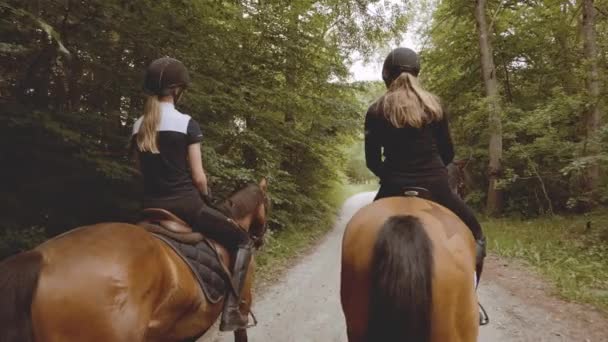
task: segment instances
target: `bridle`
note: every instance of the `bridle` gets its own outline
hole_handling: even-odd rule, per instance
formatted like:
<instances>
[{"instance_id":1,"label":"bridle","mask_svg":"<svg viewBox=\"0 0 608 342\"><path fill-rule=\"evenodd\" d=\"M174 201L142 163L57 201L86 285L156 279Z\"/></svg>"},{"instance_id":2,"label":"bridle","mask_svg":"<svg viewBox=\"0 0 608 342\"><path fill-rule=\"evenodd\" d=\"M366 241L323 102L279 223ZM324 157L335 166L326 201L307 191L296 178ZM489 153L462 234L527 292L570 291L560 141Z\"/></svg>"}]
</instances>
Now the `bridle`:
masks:
<instances>
[{"instance_id":1,"label":"bridle","mask_svg":"<svg viewBox=\"0 0 608 342\"><path fill-rule=\"evenodd\" d=\"M250 238L255 246L259 247L259 246L263 245L263 240L266 232L268 228L268 221L267 219L270 207L270 200L266 192L262 191L263 195L262 204L264 207L264 215L265 217L263 225L259 229L257 234L252 232L250 227Z\"/></svg>"}]
</instances>

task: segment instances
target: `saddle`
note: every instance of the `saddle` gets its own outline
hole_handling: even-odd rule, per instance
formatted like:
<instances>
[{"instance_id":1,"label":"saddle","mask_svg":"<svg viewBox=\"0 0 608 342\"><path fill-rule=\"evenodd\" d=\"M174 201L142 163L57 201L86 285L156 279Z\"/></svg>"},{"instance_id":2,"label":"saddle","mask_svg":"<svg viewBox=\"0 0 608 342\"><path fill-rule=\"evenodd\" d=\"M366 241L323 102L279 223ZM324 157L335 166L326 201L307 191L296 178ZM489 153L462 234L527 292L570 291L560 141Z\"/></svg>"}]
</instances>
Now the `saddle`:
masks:
<instances>
[{"instance_id":1,"label":"saddle","mask_svg":"<svg viewBox=\"0 0 608 342\"><path fill-rule=\"evenodd\" d=\"M147 230L155 234L162 235L187 244L192 244L194 245L204 240L205 238L201 233L193 232L191 227L181 219L167 210L156 208L146 208L141 213L141 220L136 224L142 226Z\"/></svg>"},{"instance_id":2,"label":"saddle","mask_svg":"<svg viewBox=\"0 0 608 342\"><path fill-rule=\"evenodd\" d=\"M164 242L178 254L190 268L208 300L212 303L220 301L228 290L234 291L231 279L231 274L226 264L230 262L231 257L223 247L213 240L206 238L203 234L193 231L189 225L181 219L167 210L156 208L146 208L141 213L141 218L137 225L143 228Z\"/></svg>"}]
</instances>

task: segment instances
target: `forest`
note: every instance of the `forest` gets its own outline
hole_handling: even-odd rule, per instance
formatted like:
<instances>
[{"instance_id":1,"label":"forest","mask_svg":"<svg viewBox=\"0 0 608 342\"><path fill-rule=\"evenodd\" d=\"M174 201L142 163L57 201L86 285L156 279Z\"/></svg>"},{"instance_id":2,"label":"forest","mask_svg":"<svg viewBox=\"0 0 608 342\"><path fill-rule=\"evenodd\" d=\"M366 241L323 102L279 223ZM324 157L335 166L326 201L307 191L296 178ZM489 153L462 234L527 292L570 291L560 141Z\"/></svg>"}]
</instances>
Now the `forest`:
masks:
<instances>
[{"instance_id":1,"label":"forest","mask_svg":"<svg viewBox=\"0 0 608 342\"><path fill-rule=\"evenodd\" d=\"M0 188L0 251L5 255L30 247L46 238L78 226L103 221L132 221L138 212L141 184L127 153L131 125L143 110L143 73L147 64L156 58L167 55L180 59L189 67L193 83L179 107L200 123L204 134L203 157L213 196L219 200L244 184L265 176L269 179L273 205L272 228L279 231L296 222L302 227L324 225L332 211L329 194L342 184L346 160L341 148L351 143L359 130L361 113L366 109L356 98L362 87L349 84L348 66L351 52L368 53L386 45L401 34L408 25L404 4L377 5L377 1L173 1L72 1L0 1L0 57L1 63L0 96L0 156L3 184Z\"/></svg>"},{"instance_id":2,"label":"forest","mask_svg":"<svg viewBox=\"0 0 608 342\"><path fill-rule=\"evenodd\" d=\"M271 230L308 229L327 224L334 213L333 196L345 183L371 181L360 152L363 119L367 106L384 90L380 82L353 82L349 70L355 53L375 64L409 32L413 34L422 59L421 83L440 97L448 113L459 160L464 167L467 202L490 216L523 217L591 212L603 209L608 199L606 170L608 132L605 123L608 40L608 4L591 0L452 0L432 1L344 0L201 0L149 1L1 0L0 5L0 159L3 184L0 188L0 256L11 254L77 226L103 221L132 221L138 212L141 183L126 151L132 123L141 115L143 104L142 78L147 63L166 54L182 60L190 69L193 82L179 108L200 122L204 135L203 158L215 199L221 199L243 184L268 176L273 205Z\"/></svg>"},{"instance_id":3,"label":"forest","mask_svg":"<svg viewBox=\"0 0 608 342\"><path fill-rule=\"evenodd\" d=\"M428 40L424 50L426 84L441 96L452 115L451 121L459 150L459 158L467 161L468 185L471 190L470 201L492 212L531 216L556 213L589 211L605 204L607 199L605 171L608 133L602 116L606 106L606 70L608 35L606 2L545 0L541 1L462 1L447 0L439 2L432 15L432 22L423 34Z\"/></svg>"}]
</instances>

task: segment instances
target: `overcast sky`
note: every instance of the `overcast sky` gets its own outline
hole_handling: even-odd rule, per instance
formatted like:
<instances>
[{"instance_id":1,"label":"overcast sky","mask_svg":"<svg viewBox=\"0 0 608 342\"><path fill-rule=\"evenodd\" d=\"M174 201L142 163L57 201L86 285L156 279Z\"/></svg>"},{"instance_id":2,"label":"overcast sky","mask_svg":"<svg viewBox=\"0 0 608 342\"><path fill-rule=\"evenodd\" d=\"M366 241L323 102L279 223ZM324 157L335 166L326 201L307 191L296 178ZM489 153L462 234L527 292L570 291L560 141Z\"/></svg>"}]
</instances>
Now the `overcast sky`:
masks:
<instances>
[{"instance_id":1,"label":"overcast sky","mask_svg":"<svg viewBox=\"0 0 608 342\"><path fill-rule=\"evenodd\" d=\"M354 56L355 61L350 69L351 75L351 79L354 81L358 81L381 80L381 73L382 63L385 57L386 56L376 56L372 58L372 60L367 63L363 63L361 59ZM408 47L418 52L423 43L417 40L421 39L412 32L416 31L416 25L421 23L412 22L411 30L406 33L399 45L389 47L390 49L398 47ZM405 0L383 0L396 3Z\"/></svg>"},{"instance_id":2,"label":"overcast sky","mask_svg":"<svg viewBox=\"0 0 608 342\"><path fill-rule=\"evenodd\" d=\"M364 63L361 58L354 57L357 61L350 67L351 77L353 81L371 81L382 80L381 73L382 64L385 56L376 56L368 63ZM418 52L420 44L418 44L416 36L408 32L402 41L398 46L393 46L390 48L403 47L408 47Z\"/></svg>"}]
</instances>

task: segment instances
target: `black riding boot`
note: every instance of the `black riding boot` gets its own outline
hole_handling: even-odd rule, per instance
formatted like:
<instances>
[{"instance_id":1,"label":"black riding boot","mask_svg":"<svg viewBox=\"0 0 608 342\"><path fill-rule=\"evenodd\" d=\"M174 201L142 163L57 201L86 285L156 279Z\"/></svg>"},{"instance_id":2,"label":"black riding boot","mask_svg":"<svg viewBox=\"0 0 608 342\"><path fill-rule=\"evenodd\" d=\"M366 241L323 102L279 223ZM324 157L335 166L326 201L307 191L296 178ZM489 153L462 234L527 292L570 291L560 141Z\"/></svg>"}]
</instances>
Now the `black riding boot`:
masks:
<instances>
[{"instance_id":1,"label":"black riding boot","mask_svg":"<svg viewBox=\"0 0 608 342\"><path fill-rule=\"evenodd\" d=\"M478 286L483 269L484 259L486 255L486 240L484 236L480 237L482 238L476 240L476 282L477 280L476 286ZM489 318L485 310L481 304L479 304L479 325L485 325L489 323Z\"/></svg>"},{"instance_id":2,"label":"black riding boot","mask_svg":"<svg viewBox=\"0 0 608 342\"><path fill-rule=\"evenodd\" d=\"M477 284L478 284L481 277L484 261L486 254L486 241L485 236L480 237L482 238L476 240L476 270Z\"/></svg>"},{"instance_id":3,"label":"black riding boot","mask_svg":"<svg viewBox=\"0 0 608 342\"><path fill-rule=\"evenodd\" d=\"M234 290L238 293L238 297L231 291L229 292L225 301L220 327L220 331L232 331L245 328L247 327L248 319L248 315L244 315L240 312L239 308L241 300L241 295L249 266L252 256L252 246L249 244L238 248L235 259L232 280L234 286Z\"/></svg>"}]
</instances>

